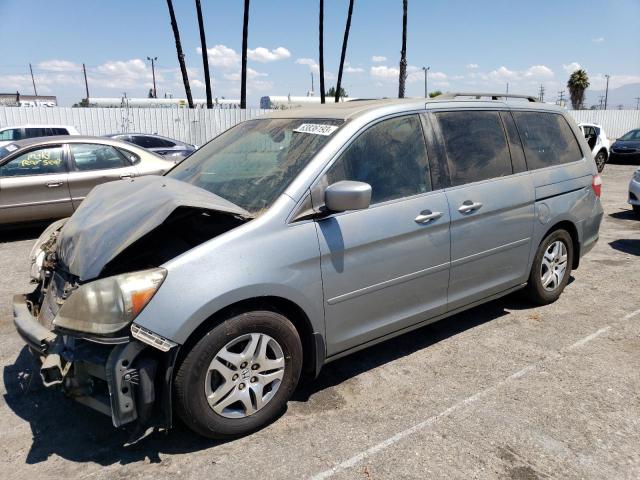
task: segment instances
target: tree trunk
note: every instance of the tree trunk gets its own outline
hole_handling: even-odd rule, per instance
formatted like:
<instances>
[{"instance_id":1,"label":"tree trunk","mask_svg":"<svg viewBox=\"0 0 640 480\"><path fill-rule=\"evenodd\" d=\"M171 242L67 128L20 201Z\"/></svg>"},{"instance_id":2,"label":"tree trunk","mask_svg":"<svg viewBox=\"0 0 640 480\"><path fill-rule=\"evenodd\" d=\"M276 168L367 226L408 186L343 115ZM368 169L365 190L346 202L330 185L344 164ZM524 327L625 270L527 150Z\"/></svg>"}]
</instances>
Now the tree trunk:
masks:
<instances>
[{"instance_id":1,"label":"tree trunk","mask_svg":"<svg viewBox=\"0 0 640 480\"><path fill-rule=\"evenodd\" d=\"M185 62L180 40L180 37L173 7L172 0L167 0L167 3L171 19L171 23L175 40L177 54L182 76L189 108L194 108Z\"/></svg>"},{"instance_id":2,"label":"tree trunk","mask_svg":"<svg viewBox=\"0 0 640 480\"><path fill-rule=\"evenodd\" d=\"M324 4L324 0L320 0L319 13L319 76L321 99L321 103L324 104L325 102L325 95L324 72L324 65L323 42L323 22Z\"/></svg>"},{"instance_id":3,"label":"tree trunk","mask_svg":"<svg viewBox=\"0 0 640 480\"><path fill-rule=\"evenodd\" d=\"M206 92L207 108L212 110L213 106L212 93L210 79L210 74L208 60L208 56L205 33L203 18L200 0L195 0L199 27L201 46L202 51L204 75Z\"/></svg>"},{"instance_id":4,"label":"tree trunk","mask_svg":"<svg viewBox=\"0 0 640 480\"><path fill-rule=\"evenodd\" d=\"M244 8L243 29L242 52L241 79L240 109L246 109L247 63L247 50L248 34L249 12L249 8L250 0L244 0Z\"/></svg>"},{"instance_id":5,"label":"tree trunk","mask_svg":"<svg viewBox=\"0 0 640 480\"><path fill-rule=\"evenodd\" d=\"M341 57L339 68L337 83L335 95L335 103L339 102L341 87L342 76L346 53L350 28L353 9L354 0L350 0L347 19L344 36L342 48Z\"/></svg>"},{"instance_id":6,"label":"tree trunk","mask_svg":"<svg viewBox=\"0 0 640 480\"><path fill-rule=\"evenodd\" d=\"M407 67L406 52L407 28L407 18L408 0L403 0L403 23L402 38L401 57L399 67L399 89L398 98L405 98L405 86L407 74L406 71Z\"/></svg>"}]
</instances>

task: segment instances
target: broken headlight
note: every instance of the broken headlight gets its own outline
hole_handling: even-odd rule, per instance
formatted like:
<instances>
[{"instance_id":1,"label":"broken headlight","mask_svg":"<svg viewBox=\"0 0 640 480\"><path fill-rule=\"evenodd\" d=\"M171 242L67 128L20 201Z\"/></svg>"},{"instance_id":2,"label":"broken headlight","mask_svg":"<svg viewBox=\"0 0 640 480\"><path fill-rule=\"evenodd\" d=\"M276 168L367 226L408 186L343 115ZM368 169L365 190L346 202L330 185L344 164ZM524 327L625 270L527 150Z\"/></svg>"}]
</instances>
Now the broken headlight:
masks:
<instances>
[{"instance_id":1,"label":"broken headlight","mask_svg":"<svg viewBox=\"0 0 640 480\"><path fill-rule=\"evenodd\" d=\"M54 320L54 325L71 330L97 334L110 334L118 331L130 323L138 315L151 299L166 277L167 271L161 267L147 270L123 274L105 278L84 284L75 290L63 304Z\"/></svg>"}]
</instances>

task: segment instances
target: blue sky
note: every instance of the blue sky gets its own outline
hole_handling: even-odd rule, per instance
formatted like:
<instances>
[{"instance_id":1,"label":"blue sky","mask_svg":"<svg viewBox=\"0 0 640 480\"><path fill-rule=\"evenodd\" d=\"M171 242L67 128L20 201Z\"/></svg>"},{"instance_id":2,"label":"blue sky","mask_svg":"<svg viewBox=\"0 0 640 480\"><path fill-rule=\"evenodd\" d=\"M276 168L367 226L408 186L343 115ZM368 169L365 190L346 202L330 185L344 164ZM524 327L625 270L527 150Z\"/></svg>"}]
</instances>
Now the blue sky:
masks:
<instances>
[{"instance_id":1,"label":"blue sky","mask_svg":"<svg viewBox=\"0 0 640 480\"><path fill-rule=\"evenodd\" d=\"M512 92L535 94L543 84L549 101L555 99L559 90L564 89L569 73L579 65L587 70L594 90L604 89L604 74L611 74L611 88L640 82L640 0L540 0L534 3L511 0L409 0L407 96L423 95L423 65L430 66L429 90L504 90L508 81ZM32 62L39 93L58 95L61 104L69 105L85 97L80 64L87 63L91 96L145 96L151 85L151 70L146 56L157 56L158 97L169 91L176 97L184 97L165 0L56 0L0 0L0 43L5 47L0 58L0 90L33 93L27 65ZM310 88L310 72L317 70L317 0L252 0L249 33L249 104L256 106L261 95L304 95ZM351 97L396 96L402 21L402 0L356 0L343 83ZM242 37L242 0L202 0L215 96L239 97L239 59ZM193 0L173 0L195 97L205 97L197 22ZM325 0L325 63L327 88L335 84L348 0Z\"/></svg>"}]
</instances>

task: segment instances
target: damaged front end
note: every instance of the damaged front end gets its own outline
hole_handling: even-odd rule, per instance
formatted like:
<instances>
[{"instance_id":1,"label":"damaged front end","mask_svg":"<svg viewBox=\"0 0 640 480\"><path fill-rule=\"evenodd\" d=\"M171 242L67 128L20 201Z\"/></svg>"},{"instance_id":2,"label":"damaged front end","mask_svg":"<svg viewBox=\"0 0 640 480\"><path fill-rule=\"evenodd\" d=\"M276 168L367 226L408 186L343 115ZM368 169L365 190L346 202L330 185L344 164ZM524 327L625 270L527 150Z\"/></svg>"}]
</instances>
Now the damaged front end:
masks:
<instances>
[{"instance_id":1,"label":"damaged front end","mask_svg":"<svg viewBox=\"0 0 640 480\"><path fill-rule=\"evenodd\" d=\"M132 322L152 299L168 274L163 264L176 256L249 220L244 211L207 192L190 193L191 187L172 183L171 179L156 177L139 183L117 182L97 187L70 219L52 224L41 236L31 253L31 276L36 288L31 294L14 296L14 322L17 330L41 364L40 373L45 387L60 387L67 396L111 417L114 425L132 427L136 436L151 427L170 428L172 424L171 398L173 371L180 345ZM131 206L144 199L144 208L114 214L114 207L125 198Z\"/></svg>"}]
</instances>

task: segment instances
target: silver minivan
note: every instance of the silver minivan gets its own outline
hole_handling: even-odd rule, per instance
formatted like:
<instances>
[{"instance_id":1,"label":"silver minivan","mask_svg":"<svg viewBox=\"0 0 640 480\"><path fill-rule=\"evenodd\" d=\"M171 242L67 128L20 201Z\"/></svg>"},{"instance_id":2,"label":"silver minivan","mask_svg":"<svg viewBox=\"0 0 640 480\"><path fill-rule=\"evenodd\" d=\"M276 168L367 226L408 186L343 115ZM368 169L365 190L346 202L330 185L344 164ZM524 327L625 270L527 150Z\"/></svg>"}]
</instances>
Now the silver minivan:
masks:
<instances>
[{"instance_id":1,"label":"silver minivan","mask_svg":"<svg viewBox=\"0 0 640 480\"><path fill-rule=\"evenodd\" d=\"M72 216L49 226L32 250L34 292L14 297L14 325L42 364L39 372L45 385L61 387L68 396L111 416L114 425L132 427L134 436L153 427L170 428L174 412L195 432L220 439L246 434L266 425L280 415L302 376L317 376L324 363L522 288L539 305L557 300L583 256L595 245L603 212L599 199L601 184L590 150L577 126L561 109L528 99L473 93L472 98L451 94L432 101L408 100L355 101L321 107L276 112L237 125L209 142L164 176L113 182L96 187Z\"/></svg>"}]
</instances>

